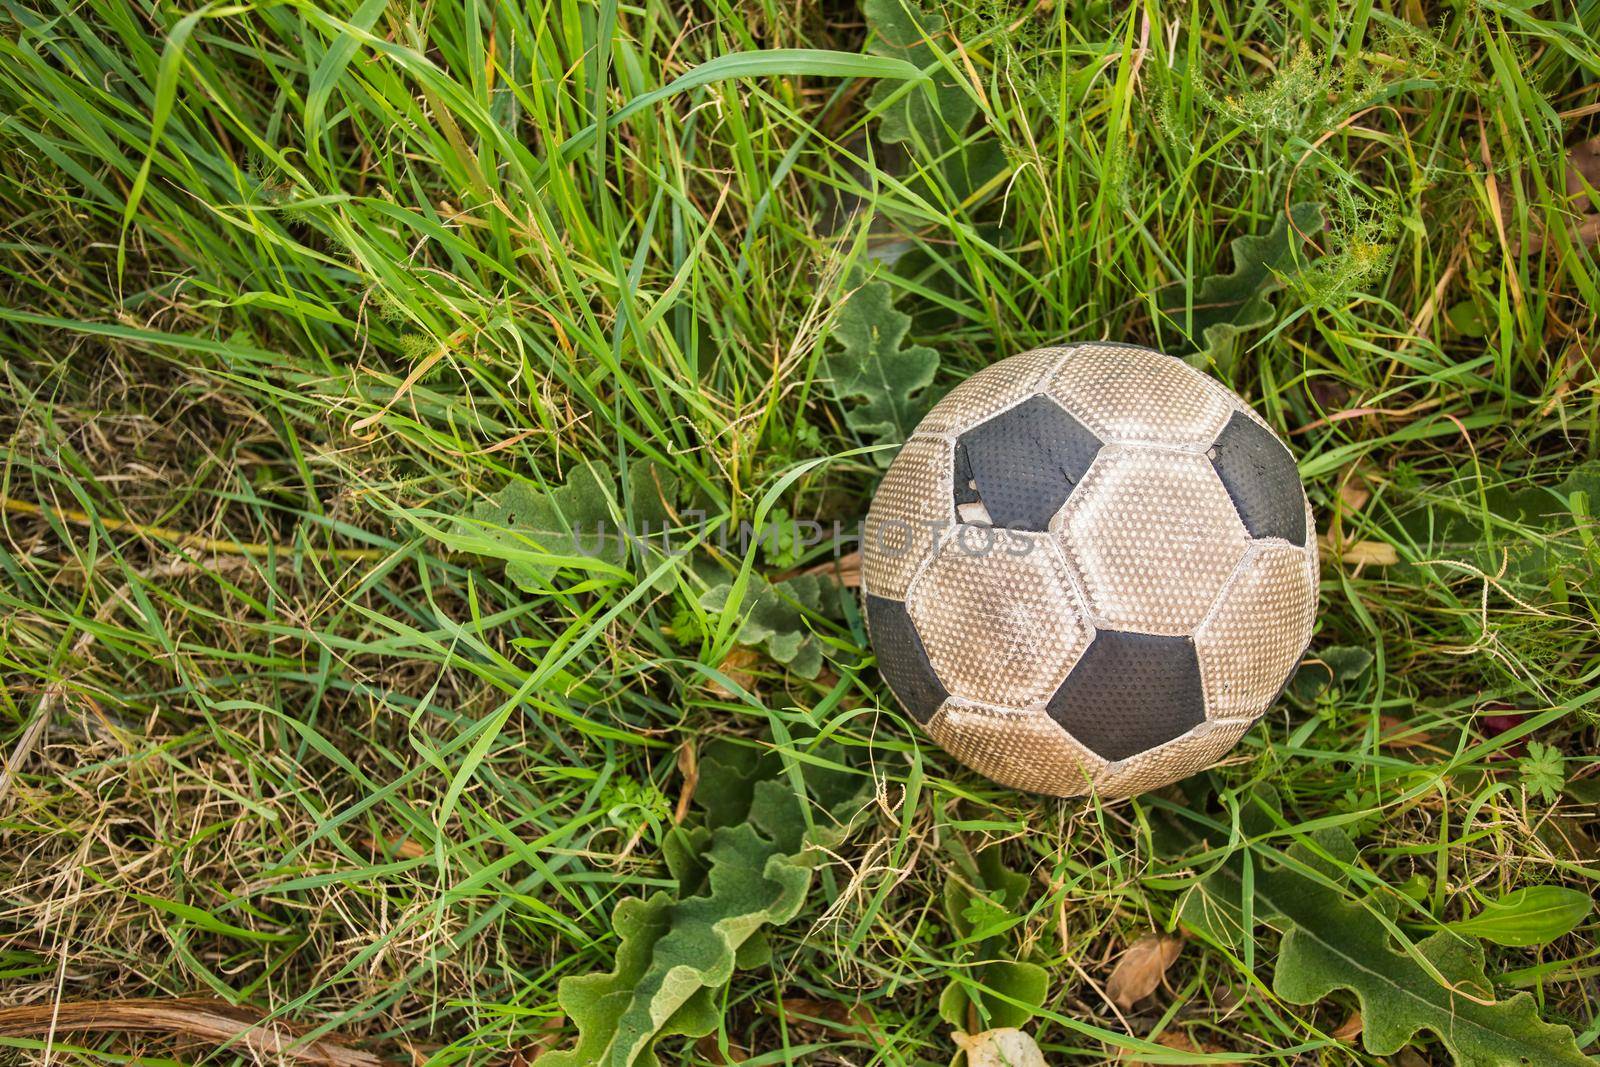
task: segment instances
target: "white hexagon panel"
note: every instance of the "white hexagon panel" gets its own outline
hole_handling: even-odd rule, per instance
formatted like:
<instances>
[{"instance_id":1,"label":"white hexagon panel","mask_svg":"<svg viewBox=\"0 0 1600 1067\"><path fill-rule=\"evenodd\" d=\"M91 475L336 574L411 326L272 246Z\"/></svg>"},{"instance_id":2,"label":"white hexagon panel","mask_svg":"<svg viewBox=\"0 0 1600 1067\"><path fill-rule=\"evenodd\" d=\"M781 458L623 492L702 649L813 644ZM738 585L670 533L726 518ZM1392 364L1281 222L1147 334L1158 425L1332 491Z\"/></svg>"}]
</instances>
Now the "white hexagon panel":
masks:
<instances>
[{"instance_id":1,"label":"white hexagon panel","mask_svg":"<svg viewBox=\"0 0 1600 1067\"><path fill-rule=\"evenodd\" d=\"M1212 719L1254 718L1262 714L1282 689L1308 645L1314 623L1316 594L1305 548L1264 541L1253 544L1212 611L1195 632L1194 639L1206 701L1207 716Z\"/></svg>"},{"instance_id":2,"label":"white hexagon panel","mask_svg":"<svg viewBox=\"0 0 1600 1067\"><path fill-rule=\"evenodd\" d=\"M1038 709L1006 709L950 697L926 725L929 735L962 763L980 769L1000 783L1020 790L1057 795L1087 792L1105 770L1107 762L1085 747Z\"/></svg>"},{"instance_id":3,"label":"white hexagon panel","mask_svg":"<svg viewBox=\"0 0 1600 1067\"><path fill-rule=\"evenodd\" d=\"M1101 440L1111 443L1150 443L1203 451L1215 440L1235 410L1231 394L1188 364L1152 350L1124 344L1094 343L1076 347L1046 382L1046 392L1077 417Z\"/></svg>"},{"instance_id":4,"label":"white hexagon panel","mask_svg":"<svg viewBox=\"0 0 1600 1067\"><path fill-rule=\"evenodd\" d=\"M932 552L940 534L956 521L952 481L952 444L938 439L917 437L903 447L884 476L863 524L863 586L872 595L899 600L904 599L912 578Z\"/></svg>"},{"instance_id":5,"label":"white hexagon panel","mask_svg":"<svg viewBox=\"0 0 1600 1067\"><path fill-rule=\"evenodd\" d=\"M1058 551L1047 535L1020 533L1000 529L967 527L945 539L924 571L913 581L906 605L935 674L950 695L1013 709L1041 704L1058 688L1093 637Z\"/></svg>"},{"instance_id":6,"label":"white hexagon panel","mask_svg":"<svg viewBox=\"0 0 1600 1067\"><path fill-rule=\"evenodd\" d=\"M1092 618L1100 625L1158 635L1188 635L1200 623L1249 545L1249 536L1210 460L1203 454L1147 447L1106 446L1053 523L1083 586Z\"/></svg>"}]
</instances>

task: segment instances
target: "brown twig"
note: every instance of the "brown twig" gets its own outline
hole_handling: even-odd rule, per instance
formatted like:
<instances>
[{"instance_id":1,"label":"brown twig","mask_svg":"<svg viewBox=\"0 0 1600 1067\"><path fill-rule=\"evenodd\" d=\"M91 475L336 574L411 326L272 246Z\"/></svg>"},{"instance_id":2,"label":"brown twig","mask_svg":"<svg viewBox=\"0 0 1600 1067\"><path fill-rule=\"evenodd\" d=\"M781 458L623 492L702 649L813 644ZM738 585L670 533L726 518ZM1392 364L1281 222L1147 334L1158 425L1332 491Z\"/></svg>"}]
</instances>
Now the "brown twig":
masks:
<instances>
[{"instance_id":1,"label":"brown twig","mask_svg":"<svg viewBox=\"0 0 1600 1067\"><path fill-rule=\"evenodd\" d=\"M268 1019L258 1011L204 998L146 998L109 1001L77 1001L47 1002L0 1009L0 1036L38 1038L54 1032L93 1031L159 1033L187 1037L268 1057L281 1057L321 1067L382 1067L384 1059L327 1038L305 1039L286 1024Z\"/></svg>"}]
</instances>

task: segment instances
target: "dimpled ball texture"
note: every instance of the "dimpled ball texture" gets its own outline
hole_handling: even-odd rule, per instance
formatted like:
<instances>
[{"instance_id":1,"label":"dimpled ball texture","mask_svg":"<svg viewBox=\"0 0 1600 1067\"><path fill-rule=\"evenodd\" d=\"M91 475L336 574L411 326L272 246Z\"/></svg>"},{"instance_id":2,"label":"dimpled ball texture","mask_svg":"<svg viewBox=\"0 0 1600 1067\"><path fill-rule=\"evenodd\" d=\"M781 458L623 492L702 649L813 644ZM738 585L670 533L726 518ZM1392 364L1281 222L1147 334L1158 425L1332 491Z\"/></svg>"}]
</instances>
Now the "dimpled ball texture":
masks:
<instances>
[{"instance_id":1,"label":"dimpled ball texture","mask_svg":"<svg viewBox=\"0 0 1600 1067\"><path fill-rule=\"evenodd\" d=\"M955 758L1004 785L1042 794L1128 796L1187 777L1220 761L1277 697L1309 644L1314 619L1318 563L1309 504L1288 448L1236 394L1180 360L1137 346L1099 342L1035 350L1000 361L960 384L930 411L895 459L874 498L863 532L863 591L868 627L881 673L903 709Z\"/></svg>"}]
</instances>

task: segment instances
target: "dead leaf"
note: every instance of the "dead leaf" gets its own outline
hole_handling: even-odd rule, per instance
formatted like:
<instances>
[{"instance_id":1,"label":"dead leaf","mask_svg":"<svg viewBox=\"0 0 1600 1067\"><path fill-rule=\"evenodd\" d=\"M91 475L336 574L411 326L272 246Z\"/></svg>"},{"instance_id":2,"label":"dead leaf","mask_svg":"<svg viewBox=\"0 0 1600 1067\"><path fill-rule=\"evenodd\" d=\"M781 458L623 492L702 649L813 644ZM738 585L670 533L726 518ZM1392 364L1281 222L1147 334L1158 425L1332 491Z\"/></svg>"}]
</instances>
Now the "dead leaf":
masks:
<instances>
[{"instance_id":1,"label":"dead leaf","mask_svg":"<svg viewBox=\"0 0 1600 1067\"><path fill-rule=\"evenodd\" d=\"M1592 381L1600 370L1585 338L1575 338L1568 345L1559 365L1556 384L1551 396L1540 412L1541 417L1548 416L1579 385Z\"/></svg>"},{"instance_id":2,"label":"dead leaf","mask_svg":"<svg viewBox=\"0 0 1600 1067\"><path fill-rule=\"evenodd\" d=\"M1156 1043L1168 1048L1188 1052L1202 1053L1209 1051L1196 1042L1185 1031L1169 1031L1160 1035L1155 1039Z\"/></svg>"},{"instance_id":3,"label":"dead leaf","mask_svg":"<svg viewBox=\"0 0 1600 1067\"><path fill-rule=\"evenodd\" d=\"M287 1024L266 1018L261 1012L205 998L150 998L107 1001L72 1001L39 1003L0 1009L0 1036L42 1039L51 1033L98 1031L117 1033L162 1033L215 1043L219 1049L226 1046L237 1053L247 1050L261 1060L287 1059L327 1067L382 1067L384 1060L374 1054L354 1049L328 1038L304 1040Z\"/></svg>"},{"instance_id":4,"label":"dead leaf","mask_svg":"<svg viewBox=\"0 0 1600 1067\"><path fill-rule=\"evenodd\" d=\"M769 581L774 584L804 575L823 575L831 577L847 588L859 588L861 584L861 552L857 550L808 567L790 569L767 576Z\"/></svg>"},{"instance_id":5,"label":"dead leaf","mask_svg":"<svg viewBox=\"0 0 1600 1067\"><path fill-rule=\"evenodd\" d=\"M1384 747L1396 749L1404 749L1429 746L1435 741L1432 734L1418 729L1391 715L1381 715L1380 720L1380 729L1379 744ZM1358 1032L1360 1022L1359 1013L1355 1017Z\"/></svg>"},{"instance_id":6,"label":"dead leaf","mask_svg":"<svg viewBox=\"0 0 1600 1067\"><path fill-rule=\"evenodd\" d=\"M1593 247L1600 244L1600 212L1591 212L1583 216L1570 226L1570 233L1575 244L1587 247ZM1533 232L1525 244L1512 246L1514 253L1525 248L1531 252L1539 252L1546 244L1546 235L1542 232Z\"/></svg>"},{"instance_id":7,"label":"dead leaf","mask_svg":"<svg viewBox=\"0 0 1600 1067\"><path fill-rule=\"evenodd\" d=\"M1398 551L1391 543L1366 540L1347 540L1337 546L1326 534L1319 538L1320 549L1326 557L1337 559L1348 566L1389 566L1399 563Z\"/></svg>"},{"instance_id":8,"label":"dead leaf","mask_svg":"<svg viewBox=\"0 0 1600 1067\"><path fill-rule=\"evenodd\" d=\"M398 836L392 839L385 840L364 834L363 841L369 853L375 856L381 855L407 859L415 859L424 856L427 850L423 845L404 836Z\"/></svg>"},{"instance_id":9,"label":"dead leaf","mask_svg":"<svg viewBox=\"0 0 1600 1067\"><path fill-rule=\"evenodd\" d=\"M1600 211L1600 200L1592 190L1600 190L1600 136L1574 145L1568 152L1565 186L1567 195L1574 200L1573 209L1582 212Z\"/></svg>"},{"instance_id":10,"label":"dead leaf","mask_svg":"<svg viewBox=\"0 0 1600 1067\"><path fill-rule=\"evenodd\" d=\"M761 659L760 653L753 647L735 645L718 666L719 670L734 684L747 691L751 691L755 683L755 676L751 670ZM706 687L713 695L723 699L728 699L734 697L734 692L716 680L707 679Z\"/></svg>"},{"instance_id":11,"label":"dead leaf","mask_svg":"<svg viewBox=\"0 0 1600 1067\"><path fill-rule=\"evenodd\" d=\"M1204 1054L1207 1050L1197 1043L1185 1031L1167 1031L1154 1038L1154 1043L1171 1049L1188 1053ZM1138 1056L1139 1053L1124 1050L1118 1059L1128 1059L1127 1067L1153 1067L1148 1061L1128 1058Z\"/></svg>"},{"instance_id":12,"label":"dead leaf","mask_svg":"<svg viewBox=\"0 0 1600 1067\"><path fill-rule=\"evenodd\" d=\"M1372 492L1370 484L1366 477L1352 467L1346 471L1339 483L1338 494L1345 511L1351 513L1359 513L1371 498Z\"/></svg>"},{"instance_id":13,"label":"dead leaf","mask_svg":"<svg viewBox=\"0 0 1600 1067\"><path fill-rule=\"evenodd\" d=\"M785 1016L797 1017L803 1021L813 1021L834 1027L849 1027L852 1014L846 1006L836 1001L823 1001L806 997L784 997L781 1002L782 1011Z\"/></svg>"},{"instance_id":14,"label":"dead leaf","mask_svg":"<svg viewBox=\"0 0 1600 1067\"><path fill-rule=\"evenodd\" d=\"M1047 1067L1041 1051L1032 1037L1022 1030L1010 1028L999 1028L972 1035L952 1030L952 1038L958 1050L966 1054L967 1067Z\"/></svg>"},{"instance_id":15,"label":"dead leaf","mask_svg":"<svg viewBox=\"0 0 1600 1067\"><path fill-rule=\"evenodd\" d=\"M1226 1049L1215 1045L1198 1043L1185 1031L1167 1031L1157 1036L1154 1040L1156 1044L1178 1051L1200 1055L1226 1053ZM1129 1063L1127 1067L1156 1067L1146 1061L1134 1061ZM1221 1063L1215 1067L1236 1067L1231 1063Z\"/></svg>"},{"instance_id":16,"label":"dead leaf","mask_svg":"<svg viewBox=\"0 0 1600 1067\"><path fill-rule=\"evenodd\" d=\"M1340 1026L1333 1031L1331 1036L1344 1043L1351 1044L1361 1035L1363 1026L1362 1015L1357 1011L1352 1011Z\"/></svg>"},{"instance_id":17,"label":"dead leaf","mask_svg":"<svg viewBox=\"0 0 1600 1067\"><path fill-rule=\"evenodd\" d=\"M877 1028L877 1021L868 1004L858 1004L852 1007L837 1001L823 1001L808 997L784 997L781 1001L781 1013L788 1018L790 1025L849 1034L864 1032L880 1044L883 1039ZM778 1006L769 1003L762 1008L768 1013L778 1015Z\"/></svg>"},{"instance_id":18,"label":"dead leaf","mask_svg":"<svg viewBox=\"0 0 1600 1067\"><path fill-rule=\"evenodd\" d=\"M695 1041L695 1052L708 1063L726 1065L742 1063L749 1058L747 1052L737 1046L730 1044L726 1053L720 1049L716 1034L708 1034Z\"/></svg>"},{"instance_id":19,"label":"dead leaf","mask_svg":"<svg viewBox=\"0 0 1600 1067\"><path fill-rule=\"evenodd\" d=\"M1118 1007L1125 1011L1131 1008L1134 1003L1153 993L1171 966L1182 952L1183 940L1173 935L1147 934L1127 949L1120 958L1106 983L1106 994Z\"/></svg>"},{"instance_id":20,"label":"dead leaf","mask_svg":"<svg viewBox=\"0 0 1600 1067\"><path fill-rule=\"evenodd\" d=\"M557 1014L542 1020L537 1029L538 1035L514 1051L505 1067L529 1067L537 1061L541 1055L562 1039L567 1022L566 1015Z\"/></svg>"},{"instance_id":21,"label":"dead leaf","mask_svg":"<svg viewBox=\"0 0 1600 1067\"><path fill-rule=\"evenodd\" d=\"M699 782L697 751L694 744L691 740L680 749L677 756L677 767L683 780L683 785L674 809L673 824L679 826L687 815Z\"/></svg>"},{"instance_id":22,"label":"dead leaf","mask_svg":"<svg viewBox=\"0 0 1600 1067\"><path fill-rule=\"evenodd\" d=\"M841 584L848 588L859 588L861 584L861 552L857 550L817 565L800 572L807 574L826 574L834 576Z\"/></svg>"},{"instance_id":23,"label":"dead leaf","mask_svg":"<svg viewBox=\"0 0 1600 1067\"><path fill-rule=\"evenodd\" d=\"M1322 411L1336 411L1345 407L1350 402L1351 392L1348 386L1329 378L1317 377L1310 380L1307 387L1308 391Z\"/></svg>"},{"instance_id":24,"label":"dead leaf","mask_svg":"<svg viewBox=\"0 0 1600 1067\"><path fill-rule=\"evenodd\" d=\"M1339 494L1342 503L1347 511L1358 512L1362 509L1371 497L1371 490L1363 483L1352 481L1341 484Z\"/></svg>"},{"instance_id":25,"label":"dead leaf","mask_svg":"<svg viewBox=\"0 0 1600 1067\"><path fill-rule=\"evenodd\" d=\"M1345 563L1357 566L1365 565L1388 566L1400 562L1396 548L1390 543L1365 540L1358 540L1345 543L1339 555Z\"/></svg>"},{"instance_id":26,"label":"dead leaf","mask_svg":"<svg viewBox=\"0 0 1600 1067\"><path fill-rule=\"evenodd\" d=\"M847 588L859 588L861 584L861 552L857 550L808 567L795 568L769 575L768 580L774 584L801 576L825 576L833 578L841 585Z\"/></svg>"},{"instance_id":27,"label":"dead leaf","mask_svg":"<svg viewBox=\"0 0 1600 1067\"><path fill-rule=\"evenodd\" d=\"M435 365L466 339L468 331L464 328L454 333L415 365L388 400L379 410L355 422L350 428L353 436L362 437L365 430L381 421Z\"/></svg>"},{"instance_id":28,"label":"dead leaf","mask_svg":"<svg viewBox=\"0 0 1600 1067\"><path fill-rule=\"evenodd\" d=\"M1573 239L1577 244L1592 247L1600 242L1600 199L1589 190L1600 189L1600 138L1593 138L1568 148L1564 185L1570 211L1577 216L1576 222L1567 223ZM1513 243L1510 247L1513 254L1523 250L1537 252L1548 242L1547 231L1535 229L1524 244ZM1508 215L1512 206L1512 190L1508 184L1491 206Z\"/></svg>"}]
</instances>

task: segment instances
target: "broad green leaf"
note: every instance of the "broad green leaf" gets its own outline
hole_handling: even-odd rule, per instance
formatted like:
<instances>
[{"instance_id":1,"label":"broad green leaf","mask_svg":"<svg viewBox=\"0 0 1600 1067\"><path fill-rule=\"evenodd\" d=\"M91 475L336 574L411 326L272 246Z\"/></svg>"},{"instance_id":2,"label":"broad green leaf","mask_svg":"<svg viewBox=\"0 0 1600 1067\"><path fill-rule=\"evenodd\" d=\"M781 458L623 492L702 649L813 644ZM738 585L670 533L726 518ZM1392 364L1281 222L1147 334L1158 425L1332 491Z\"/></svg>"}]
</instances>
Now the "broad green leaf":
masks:
<instances>
[{"instance_id":1,"label":"broad green leaf","mask_svg":"<svg viewBox=\"0 0 1600 1067\"><path fill-rule=\"evenodd\" d=\"M884 281L864 283L845 303L839 312L833 333L843 349L827 357L824 370L832 380L835 398L848 403L845 423L860 436L880 442L901 443L909 436L932 402L923 395L934 378L940 360L936 351L923 346L901 347L911 322L910 317L894 309L891 287ZM881 466L887 466L893 456L886 452L877 457Z\"/></svg>"},{"instance_id":2,"label":"broad green leaf","mask_svg":"<svg viewBox=\"0 0 1600 1067\"><path fill-rule=\"evenodd\" d=\"M1459 934L1479 937L1504 946L1525 947L1547 944L1576 928L1590 913L1593 903L1589 895L1574 889L1551 884L1513 890L1494 901L1488 901L1478 914L1448 924L1448 928Z\"/></svg>"},{"instance_id":3,"label":"broad green leaf","mask_svg":"<svg viewBox=\"0 0 1600 1067\"><path fill-rule=\"evenodd\" d=\"M1373 1055L1391 1055L1407 1045L1421 1029L1432 1030L1461 1067L1498 1067L1505 1064L1578 1065L1593 1067L1594 1061L1579 1050L1571 1029L1541 1021L1533 996L1525 992L1497 999L1485 974L1483 950L1476 942L1442 931L1416 943L1415 950L1450 985L1448 989L1414 959L1388 946L1386 931L1361 909L1348 905L1329 914L1320 925L1294 925L1283 938L1273 984L1275 993L1292 1003L1309 1005L1341 989L1356 994L1363 1020L1363 1047ZM1347 919L1355 929L1341 930L1333 924Z\"/></svg>"},{"instance_id":4,"label":"broad green leaf","mask_svg":"<svg viewBox=\"0 0 1600 1067\"><path fill-rule=\"evenodd\" d=\"M947 919L957 934L964 939L989 937L991 932L977 928L971 917L980 910L972 905L980 897L992 907L1012 915L1020 915L1020 906L1031 884L1026 874L1009 869L998 847L988 847L972 855L958 839L953 839L945 846L954 856L963 877L947 879L944 889L944 906Z\"/></svg>"},{"instance_id":5,"label":"broad green leaf","mask_svg":"<svg viewBox=\"0 0 1600 1067\"><path fill-rule=\"evenodd\" d=\"M1292 206L1287 214L1279 214L1267 234L1238 237L1230 244L1234 268L1227 274L1206 277L1192 296L1192 305L1185 301L1169 301L1157 311L1162 330L1174 330L1194 348L1185 358L1198 367L1213 368L1227 381L1237 369L1240 335L1271 324L1275 313L1270 298L1282 285L1282 276L1295 264L1301 241L1296 232L1309 234L1321 228L1321 211L1316 204L1302 203Z\"/></svg>"},{"instance_id":6,"label":"broad green leaf","mask_svg":"<svg viewBox=\"0 0 1600 1067\"><path fill-rule=\"evenodd\" d=\"M791 920L804 906L816 859L841 839L845 815L856 802L855 779L806 766L804 795L797 793L778 760L756 759L749 750L726 743L711 746L703 760L696 802L704 814L704 824L670 838L665 857L680 890L622 900L614 911L612 924L619 942L611 972L562 979L557 1000L580 1034L574 1049L546 1053L539 1062L546 1067L657 1067L656 1042L667 1035L701 1036L714 1030L720 1018L716 996L739 966L759 963L769 953L764 929Z\"/></svg>"},{"instance_id":7,"label":"broad green leaf","mask_svg":"<svg viewBox=\"0 0 1600 1067\"><path fill-rule=\"evenodd\" d=\"M1518 760L1521 780L1530 793L1541 796L1547 803L1554 803L1564 787L1566 779L1565 757L1559 749L1539 741L1529 741L1527 754Z\"/></svg>"},{"instance_id":8,"label":"broad green leaf","mask_svg":"<svg viewBox=\"0 0 1600 1067\"><path fill-rule=\"evenodd\" d=\"M1340 888L1341 870L1355 858L1352 844L1337 831L1321 831L1290 847L1284 857L1262 849L1254 855L1250 904L1256 920L1282 932L1273 978L1274 993L1293 1004L1310 1005L1338 991L1352 992L1361 1006L1363 1047L1374 1055L1394 1055L1421 1031L1432 1031L1462 1067L1533 1063L1555 1067L1593 1067L1593 1061L1580 1052L1571 1029L1541 1021L1534 999L1527 992L1498 998L1484 970L1484 955L1477 941L1443 929L1404 951L1395 942L1389 904L1370 896L1351 901ZM1233 950L1240 938L1217 935L1219 915L1236 921L1243 915L1245 854L1243 846L1191 887L1179 914L1194 934ZM1193 823L1174 815L1169 825L1192 847L1202 843ZM1257 837L1272 827L1256 810L1245 821L1244 834Z\"/></svg>"},{"instance_id":9,"label":"broad green leaf","mask_svg":"<svg viewBox=\"0 0 1600 1067\"><path fill-rule=\"evenodd\" d=\"M774 660L802 677L815 678L822 665L822 647L806 621L808 615L828 617L837 613L831 609L837 587L833 580L825 576L804 574L775 584L768 584L757 575L752 575L742 603L744 617L737 635L739 644L761 648ZM731 582L709 588L700 598L700 606L712 612L721 612L726 605L732 589Z\"/></svg>"},{"instance_id":10,"label":"broad green leaf","mask_svg":"<svg viewBox=\"0 0 1600 1067\"><path fill-rule=\"evenodd\" d=\"M1583 493L1589 502L1600 501L1600 460L1589 460L1574 467L1558 489L1561 494L1570 498L1573 494Z\"/></svg>"},{"instance_id":11,"label":"broad green leaf","mask_svg":"<svg viewBox=\"0 0 1600 1067\"><path fill-rule=\"evenodd\" d=\"M1011 163L999 141L992 137L984 137L951 154L941 168L946 186L952 201L971 210L974 204L997 194L1006 185L1006 178L1011 172ZM916 179L908 178L908 184Z\"/></svg>"},{"instance_id":12,"label":"broad green leaf","mask_svg":"<svg viewBox=\"0 0 1600 1067\"><path fill-rule=\"evenodd\" d=\"M1445 318L1453 329L1464 336L1475 339L1484 337L1488 331L1489 325L1483 310L1476 301L1468 299L1457 303L1448 308L1445 313Z\"/></svg>"},{"instance_id":13,"label":"broad green leaf","mask_svg":"<svg viewBox=\"0 0 1600 1067\"><path fill-rule=\"evenodd\" d=\"M1360 679L1374 662L1374 654L1368 649L1356 646L1330 646L1311 653L1295 672L1290 687L1297 699L1309 701L1333 686Z\"/></svg>"},{"instance_id":14,"label":"broad green leaf","mask_svg":"<svg viewBox=\"0 0 1600 1067\"><path fill-rule=\"evenodd\" d=\"M1022 1026L1036 1014L1048 995L1049 975L1044 967L1016 958L1017 948L1005 935L1025 913L1021 906L1030 885L1028 877L1005 866L999 848L989 847L972 856L956 838L946 846L954 853L961 877L951 877L945 882L944 909L951 930L963 941L969 941L969 958L976 963L957 972L940 996L939 1015L951 1025L965 1031Z\"/></svg>"},{"instance_id":15,"label":"broad green leaf","mask_svg":"<svg viewBox=\"0 0 1600 1067\"><path fill-rule=\"evenodd\" d=\"M869 108L883 108L879 120L879 136L884 142L922 144L935 151L959 139L977 109L972 97L947 71L940 69L927 81L885 105L887 98L901 87L889 81L879 82L869 100ZM902 60L919 69L933 65L940 58L929 43L947 35L948 28L942 16L924 9L918 0L864 0L862 12L874 37L870 48L880 56Z\"/></svg>"},{"instance_id":16,"label":"broad green leaf","mask_svg":"<svg viewBox=\"0 0 1600 1067\"><path fill-rule=\"evenodd\" d=\"M1586 778L1566 782L1563 788L1563 792L1572 799L1582 804L1600 806L1600 778Z\"/></svg>"},{"instance_id":17,"label":"broad green leaf","mask_svg":"<svg viewBox=\"0 0 1600 1067\"><path fill-rule=\"evenodd\" d=\"M662 533L668 522L668 507L677 495L678 482L646 462L630 467L626 499L618 497L616 481L606 469L581 464L571 469L565 484L549 488L521 479L510 481L499 493L477 504L462 530L476 552L505 559L507 578L527 591L541 591L551 571L561 567L601 571L625 567L631 554L663 551ZM678 546L688 537L680 535Z\"/></svg>"},{"instance_id":18,"label":"broad green leaf","mask_svg":"<svg viewBox=\"0 0 1600 1067\"><path fill-rule=\"evenodd\" d=\"M1003 190L1010 163L1000 141L980 128L969 142L965 135L978 106L950 68L961 69L958 60L941 61L935 50L956 36L937 5L925 6L921 0L863 0L862 11L872 35L869 47L882 56L903 58L919 68L933 68L927 80L909 89L893 82L879 81L868 101L878 116L878 139L903 145L917 160L900 175L911 196L970 208ZM874 245L873 257L893 263L909 245L901 239Z\"/></svg>"},{"instance_id":19,"label":"broad green leaf","mask_svg":"<svg viewBox=\"0 0 1600 1067\"><path fill-rule=\"evenodd\" d=\"M938 1008L942 1019L961 1030L1022 1026L1038 1012L1048 995L1049 973L1039 965L1024 961L988 960L966 971L961 979L952 979L941 995Z\"/></svg>"},{"instance_id":20,"label":"broad green leaf","mask_svg":"<svg viewBox=\"0 0 1600 1067\"><path fill-rule=\"evenodd\" d=\"M1421 557L1452 558L1499 576L1508 588L1526 597L1528 588L1516 589L1520 582L1548 591L1556 581L1583 584L1595 568L1597 543L1586 533L1593 524L1592 502L1600 499L1600 461L1587 461L1567 470L1560 484L1487 484L1480 492L1472 464L1463 464L1452 492L1429 494L1425 506L1411 508L1396 520L1393 540L1414 543Z\"/></svg>"}]
</instances>

